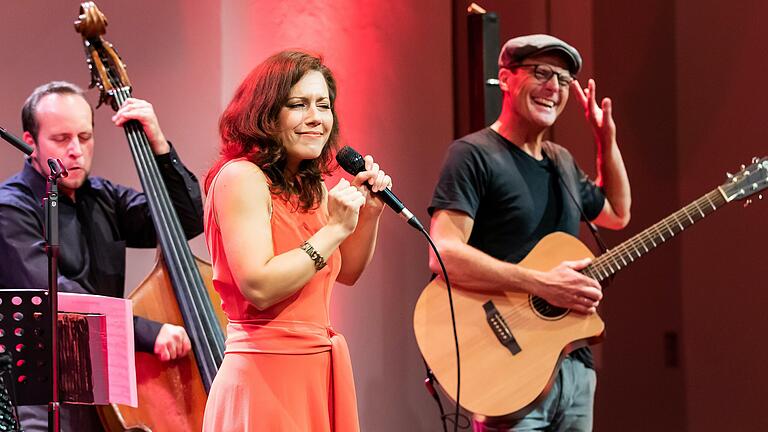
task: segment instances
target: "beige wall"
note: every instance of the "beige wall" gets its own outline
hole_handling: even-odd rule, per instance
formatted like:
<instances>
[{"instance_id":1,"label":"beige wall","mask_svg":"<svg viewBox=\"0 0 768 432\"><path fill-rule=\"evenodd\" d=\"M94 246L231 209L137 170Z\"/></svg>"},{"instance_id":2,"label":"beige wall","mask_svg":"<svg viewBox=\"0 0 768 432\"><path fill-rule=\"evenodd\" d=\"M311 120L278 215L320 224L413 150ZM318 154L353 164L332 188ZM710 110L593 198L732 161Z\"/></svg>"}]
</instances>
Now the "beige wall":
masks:
<instances>
[{"instance_id":1,"label":"beige wall","mask_svg":"<svg viewBox=\"0 0 768 432\"><path fill-rule=\"evenodd\" d=\"M161 2L141 1L101 1L97 4L109 20L105 39L112 42L128 66L128 73L134 87L134 96L146 99L153 103L164 132L177 148L188 167L200 177L216 153L217 133L217 119L220 112L220 17L218 1L185 2L178 0ZM21 137L20 110L25 99L36 86L52 80L68 80L86 89L90 82L81 37L74 30L73 23L78 14L79 1L35 1L11 0L3 3L4 25L0 27L3 55L7 59L0 69L0 125ZM93 174L107 177L114 181L138 187L139 183L123 132L110 124L111 108L103 106L96 111L95 130L96 145ZM143 279L154 258L154 251L129 250L127 289L136 286ZM5 179L22 167L22 153L0 142L0 178ZM194 251L201 256L208 256L201 236L192 242ZM90 90L89 98L94 104L98 99L97 90Z\"/></svg>"},{"instance_id":2,"label":"beige wall","mask_svg":"<svg viewBox=\"0 0 768 432\"><path fill-rule=\"evenodd\" d=\"M426 211L444 148L450 142L452 127L451 84L450 8L447 2L436 1L418 2L377 0L328 2L316 0L303 2L261 2L239 1L223 3L222 39L226 48L222 62L224 99L257 61L281 49L301 47L323 53L339 83L338 105L343 141L364 153L371 153L394 179L396 193L424 223L429 223ZM388 213L383 216L377 252L369 268L354 287L337 285L332 310L333 324L346 336L349 343L355 372L362 429L372 431L436 430L439 426L437 410L423 388L423 367L411 329L412 313L418 294L427 281L426 246L422 236ZM240 53L233 57L225 52Z\"/></svg>"},{"instance_id":3,"label":"beige wall","mask_svg":"<svg viewBox=\"0 0 768 432\"><path fill-rule=\"evenodd\" d=\"M398 195L427 224L426 209L444 146L451 140L452 123L450 57L450 7L442 2L347 1L343 2L153 1L124 2L101 0L98 5L110 20L106 39L114 43L128 65L136 96L152 100L166 135L175 143L187 165L201 178L216 154L218 116L240 80L258 61L285 47L303 47L323 53L337 76L342 134L346 142L374 155L393 177ZM422 387L423 368L411 331L411 314L417 296L427 279L426 246L421 236L390 214L384 214L378 252L368 270L354 288L338 286L333 301L334 326L347 336L354 364L362 426L366 431L425 430L437 428L437 410ZM0 29L4 59L0 74L0 124L20 136L19 110L25 98L35 86L53 79L65 79L86 87L89 81L80 38L72 29L79 3L14 0L3 2L5 23ZM96 115L97 148L93 172L122 183L139 186L122 132L109 125L110 109L102 107ZM129 257L128 291L148 272L154 251L131 251ZM5 179L21 167L22 155L4 143L0 147L0 177ZM208 256L200 237L192 243L198 255Z\"/></svg>"}]
</instances>

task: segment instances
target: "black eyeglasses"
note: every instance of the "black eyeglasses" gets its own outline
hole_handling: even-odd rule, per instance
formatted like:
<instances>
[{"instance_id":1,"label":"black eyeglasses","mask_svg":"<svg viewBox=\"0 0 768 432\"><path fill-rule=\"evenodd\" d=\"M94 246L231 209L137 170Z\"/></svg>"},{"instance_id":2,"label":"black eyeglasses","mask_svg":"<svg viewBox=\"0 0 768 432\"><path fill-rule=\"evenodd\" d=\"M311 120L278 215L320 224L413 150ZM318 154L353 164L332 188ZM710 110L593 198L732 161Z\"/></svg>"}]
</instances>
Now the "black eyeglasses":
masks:
<instances>
[{"instance_id":1,"label":"black eyeglasses","mask_svg":"<svg viewBox=\"0 0 768 432\"><path fill-rule=\"evenodd\" d=\"M568 87L576 78L567 72L557 72L548 65L540 64L518 64L513 66L513 68L533 68L533 75L539 82L546 83L554 76L556 76L558 84L562 87Z\"/></svg>"}]
</instances>

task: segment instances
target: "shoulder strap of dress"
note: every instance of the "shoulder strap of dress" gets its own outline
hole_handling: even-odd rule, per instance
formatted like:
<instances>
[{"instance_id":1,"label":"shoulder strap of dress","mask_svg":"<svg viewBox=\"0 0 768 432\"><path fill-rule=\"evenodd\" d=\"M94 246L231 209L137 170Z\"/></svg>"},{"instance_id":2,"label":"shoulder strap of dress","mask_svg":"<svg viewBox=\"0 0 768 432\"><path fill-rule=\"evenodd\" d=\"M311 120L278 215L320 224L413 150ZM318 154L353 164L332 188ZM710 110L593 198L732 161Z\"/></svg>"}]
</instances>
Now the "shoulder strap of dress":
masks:
<instances>
[{"instance_id":1,"label":"shoulder strap of dress","mask_svg":"<svg viewBox=\"0 0 768 432\"><path fill-rule=\"evenodd\" d=\"M223 164L217 172L212 180L208 190L207 202L210 201L211 210L215 225L219 229L218 218L217 213L214 204L214 200L215 186L218 178L222 171L229 165L235 162L243 160L249 160L242 156L241 158L232 159ZM273 207L271 199L269 202L269 217L271 221L273 212Z\"/></svg>"}]
</instances>

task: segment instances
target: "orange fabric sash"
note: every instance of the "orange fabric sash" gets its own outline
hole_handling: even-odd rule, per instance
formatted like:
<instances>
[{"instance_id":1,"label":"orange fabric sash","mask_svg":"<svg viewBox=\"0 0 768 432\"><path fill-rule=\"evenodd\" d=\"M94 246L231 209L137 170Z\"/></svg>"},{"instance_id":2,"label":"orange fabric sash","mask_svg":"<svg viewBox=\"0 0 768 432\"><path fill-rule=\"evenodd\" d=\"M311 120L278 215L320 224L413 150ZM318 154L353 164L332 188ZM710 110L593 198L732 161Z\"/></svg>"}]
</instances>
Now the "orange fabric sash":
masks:
<instances>
[{"instance_id":1,"label":"orange fabric sash","mask_svg":"<svg viewBox=\"0 0 768 432\"><path fill-rule=\"evenodd\" d=\"M359 432L355 389L350 357L347 344L343 335L335 332L331 326L325 327L315 323L301 321L267 320L230 321L227 327L227 336L225 353L312 354L331 351L331 369L333 392L333 431L338 432Z\"/></svg>"}]
</instances>

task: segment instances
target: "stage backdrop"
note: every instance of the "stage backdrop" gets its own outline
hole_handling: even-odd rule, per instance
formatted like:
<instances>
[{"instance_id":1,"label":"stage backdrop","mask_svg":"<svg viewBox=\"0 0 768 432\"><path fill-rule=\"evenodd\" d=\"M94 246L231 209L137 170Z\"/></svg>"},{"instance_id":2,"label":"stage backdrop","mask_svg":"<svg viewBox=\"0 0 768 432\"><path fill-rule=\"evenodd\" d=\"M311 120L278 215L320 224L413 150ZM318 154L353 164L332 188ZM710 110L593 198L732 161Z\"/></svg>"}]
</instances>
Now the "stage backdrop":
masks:
<instances>
[{"instance_id":1,"label":"stage backdrop","mask_svg":"<svg viewBox=\"0 0 768 432\"><path fill-rule=\"evenodd\" d=\"M460 28L468 1L346 0L323 1L171 0L162 2L103 0L98 4L110 19L107 38L114 42L128 64L136 95L153 102L164 130L190 168L201 178L216 155L218 117L237 84L258 61L283 48L305 48L322 52L339 80L339 110L344 141L375 157L395 180L395 191L426 224L427 207L442 156L454 132L454 106L464 103L453 72L463 53ZM487 0L483 5L500 13L502 37L531 32L552 32L575 44L585 56L585 69L580 78L597 77L599 95L613 96L620 141L633 186L633 220L625 232L604 234L614 246L723 182L725 171L767 151L761 140L768 88L760 82L768 62L761 54L768 32L761 20L768 12L761 2L740 2L738 9L722 2L678 1L621 2L590 0ZM768 422L760 390L768 385L768 375L764 371L768 350L761 342L767 300L762 279L767 203L757 202L747 209L731 205L620 274L603 303L609 338L600 350L596 431L674 431L767 430ZM436 411L421 385L423 369L410 327L414 301L427 278L425 245L421 238L388 213L384 215L378 250L372 264L355 287L338 286L333 301L334 324L350 341L363 431L403 431L440 430ZM89 80L80 39L72 27L79 5L78 1L4 0L0 38L0 125L21 135L19 113L23 101L36 85L62 78L87 87ZM110 125L110 109L97 111L95 173L129 185L139 186L122 132ZM556 139L570 147L584 168L593 172L590 136L573 101L556 130ZM127 291L138 284L151 267L154 251L130 251ZM5 179L22 166L21 153L0 142L0 178ZM208 257L201 237L191 242L197 254Z\"/></svg>"}]
</instances>

